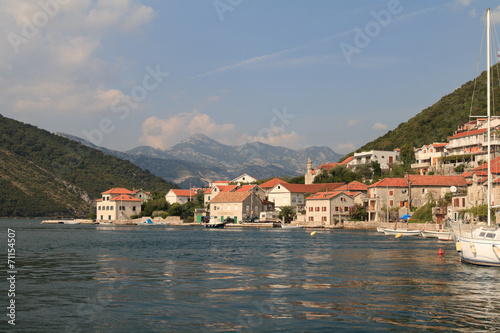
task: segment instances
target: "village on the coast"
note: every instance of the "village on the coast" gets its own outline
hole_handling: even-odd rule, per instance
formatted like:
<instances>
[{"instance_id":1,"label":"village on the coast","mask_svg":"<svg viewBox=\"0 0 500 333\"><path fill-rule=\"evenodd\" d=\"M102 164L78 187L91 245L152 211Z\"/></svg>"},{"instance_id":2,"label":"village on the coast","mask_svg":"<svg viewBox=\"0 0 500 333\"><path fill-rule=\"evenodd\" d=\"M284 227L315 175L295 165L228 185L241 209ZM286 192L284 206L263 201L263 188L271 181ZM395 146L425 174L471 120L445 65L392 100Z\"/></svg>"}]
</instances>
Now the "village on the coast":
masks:
<instances>
[{"instance_id":1,"label":"village on the coast","mask_svg":"<svg viewBox=\"0 0 500 333\"><path fill-rule=\"evenodd\" d=\"M245 173L234 179L212 181L207 188L170 189L164 198L169 205L177 204L182 205L203 196L203 208L196 209L191 219L184 220L177 216L156 216L136 218L141 212L141 205L152 199L151 193L141 189L113 188L102 192L102 198L96 200L96 219L87 222L118 225L143 223L179 225L198 225L209 222L229 222L227 226L270 226L277 223L306 227L374 229L379 226L389 227L392 222L408 223L409 228L439 229L444 228L444 220L469 220L473 223L480 222L475 215L467 213L471 208L486 204L487 168L487 119L478 119L461 125L446 143L434 143L414 148L415 162L411 166L413 173L400 178L383 178L368 185L358 181L346 183L313 183L316 177L339 165L352 170L375 161L384 170L388 170L401 162L399 148L392 151L374 150L356 153L339 163L326 163L313 167L310 158L306 163L305 184L291 184L277 177L257 185L257 179ZM491 201L500 196L500 156L493 155L491 162L491 172L493 177ZM432 208L432 220L421 221L411 218L413 212L427 204L430 199L442 204ZM491 122L492 136L492 152L498 151L500 147L500 131L494 129L500 128L500 120L496 119ZM283 209L292 210L294 219L286 221L278 215ZM352 219L355 209L363 209L367 212L362 219Z\"/></svg>"}]
</instances>

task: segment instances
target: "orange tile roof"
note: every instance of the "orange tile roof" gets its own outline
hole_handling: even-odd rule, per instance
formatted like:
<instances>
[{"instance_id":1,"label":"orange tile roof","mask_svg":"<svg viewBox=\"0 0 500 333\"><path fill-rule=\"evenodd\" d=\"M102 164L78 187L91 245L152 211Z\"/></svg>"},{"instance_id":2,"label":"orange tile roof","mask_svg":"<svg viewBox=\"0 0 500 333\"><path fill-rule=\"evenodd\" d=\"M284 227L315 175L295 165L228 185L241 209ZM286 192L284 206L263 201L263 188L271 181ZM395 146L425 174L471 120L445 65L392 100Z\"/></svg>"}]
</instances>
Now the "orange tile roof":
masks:
<instances>
[{"instance_id":1,"label":"orange tile roof","mask_svg":"<svg viewBox=\"0 0 500 333\"><path fill-rule=\"evenodd\" d=\"M500 157L498 157L491 160L491 170L492 174L500 174ZM473 169L473 171L477 173L477 172L482 170L486 172L488 167L487 163L485 163Z\"/></svg>"},{"instance_id":2,"label":"orange tile roof","mask_svg":"<svg viewBox=\"0 0 500 333\"><path fill-rule=\"evenodd\" d=\"M266 182L259 185L259 187L264 188L262 189L268 188L272 188L279 183L283 184L287 184L287 182L278 178L274 178Z\"/></svg>"},{"instance_id":3,"label":"orange tile roof","mask_svg":"<svg viewBox=\"0 0 500 333\"><path fill-rule=\"evenodd\" d=\"M344 165L348 163L355 158L353 157L355 156L351 156L347 158L339 164Z\"/></svg>"},{"instance_id":4,"label":"orange tile roof","mask_svg":"<svg viewBox=\"0 0 500 333\"><path fill-rule=\"evenodd\" d=\"M459 133L456 134L451 137L449 137L449 140L463 137L470 136L474 135L481 134L487 131L487 129L477 129L479 130L467 131Z\"/></svg>"},{"instance_id":5,"label":"orange tile roof","mask_svg":"<svg viewBox=\"0 0 500 333\"><path fill-rule=\"evenodd\" d=\"M350 183L337 188L337 190L342 191L352 190L353 191L366 191L368 190L368 186L362 183L357 181L354 181Z\"/></svg>"},{"instance_id":6,"label":"orange tile roof","mask_svg":"<svg viewBox=\"0 0 500 333\"><path fill-rule=\"evenodd\" d=\"M192 190L178 189L172 189L171 192L173 192L176 196L187 197L194 196L198 193L197 192Z\"/></svg>"},{"instance_id":7,"label":"orange tile roof","mask_svg":"<svg viewBox=\"0 0 500 333\"><path fill-rule=\"evenodd\" d=\"M284 187L293 193L313 193L320 192L331 191L340 187L344 185L344 183L333 183L311 184L291 184L287 183L285 184L280 184Z\"/></svg>"},{"instance_id":8,"label":"orange tile roof","mask_svg":"<svg viewBox=\"0 0 500 333\"><path fill-rule=\"evenodd\" d=\"M250 191L255 187L258 185L243 185L239 187L233 192L246 192Z\"/></svg>"},{"instance_id":9,"label":"orange tile roof","mask_svg":"<svg viewBox=\"0 0 500 333\"><path fill-rule=\"evenodd\" d=\"M368 188L381 187L408 187L408 184L405 178L385 178L381 180L380 180L373 184L369 186L368 187Z\"/></svg>"},{"instance_id":10,"label":"orange tile roof","mask_svg":"<svg viewBox=\"0 0 500 333\"><path fill-rule=\"evenodd\" d=\"M107 191L101 193L103 194L130 194L133 192L125 188L113 188Z\"/></svg>"},{"instance_id":11,"label":"orange tile roof","mask_svg":"<svg viewBox=\"0 0 500 333\"><path fill-rule=\"evenodd\" d=\"M466 182L465 178L461 175L446 176L440 175L407 175L408 179L410 182L411 186L465 186Z\"/></svg>"},{"instance_id":12,"label":"orange tile roof","mask_svg":"<svg viewBox=\"0 0 500 333\"><path fill-rule=\"evenodd\" d=\"M130 201L141 202L141 199L136 198L130 195L122 194L119 195L115 197L110 199L110 201Z\"/></svg>"},{"instance_id":13,"label":"orange tile roof","mask_svg":"<svg viewBox=\"0 0 500 333\"><path fill-rule=\"evenodd\" d=\"M321 192L315 193L306 198L306 200L317 200L330 199L335 197L341 194L347 194L347 193L340 191L333 191L329 192Z\"/></svg>"},{"instance_id":14,"label":"orange tile roof","mask_svg":"<svg viewBox=\"0 0 500 333\"><path fill-rule=\"evenodd\" d=\"M235 203L242 202L252 194L252 192L224 192L226 193L221 193L211 200L210 203Z\"/></svg>"}]
</instances>

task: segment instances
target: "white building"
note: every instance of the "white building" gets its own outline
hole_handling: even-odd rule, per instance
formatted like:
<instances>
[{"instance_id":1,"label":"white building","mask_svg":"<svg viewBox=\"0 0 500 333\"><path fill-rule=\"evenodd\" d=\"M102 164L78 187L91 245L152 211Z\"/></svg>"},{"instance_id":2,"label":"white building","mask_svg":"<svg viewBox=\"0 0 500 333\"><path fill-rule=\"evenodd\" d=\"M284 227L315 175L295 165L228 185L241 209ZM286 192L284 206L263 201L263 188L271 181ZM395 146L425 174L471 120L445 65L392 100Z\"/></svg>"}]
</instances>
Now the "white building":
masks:
<instances>
[{"instance_id":1,"label":"white building","mask_svg":"<svg viewBox=\"0 0 500 333\"><path fill-rule=\"evenodd\" d=\"M96 201L96 212L97 210L96 219L98 221L105 221L128 220L134 215L141 213L141 200L133 196L133 192L124 188L114 188L102 193L102 198Z\"/></svg>"},{"instance_id":2,"label":"white building","mask_svg":"<svg viewBox=\"0 0 500 333\"><path fill-rule=\"evenodd\" d=\"M388 169L394 164L399 162L399 149L392 151L387 151L373 150L365 152L355 153L352 160L347 163L348 166L353 167L371 163L373 161L377 161L382 169Z\"/></svg>"}]
</instances>

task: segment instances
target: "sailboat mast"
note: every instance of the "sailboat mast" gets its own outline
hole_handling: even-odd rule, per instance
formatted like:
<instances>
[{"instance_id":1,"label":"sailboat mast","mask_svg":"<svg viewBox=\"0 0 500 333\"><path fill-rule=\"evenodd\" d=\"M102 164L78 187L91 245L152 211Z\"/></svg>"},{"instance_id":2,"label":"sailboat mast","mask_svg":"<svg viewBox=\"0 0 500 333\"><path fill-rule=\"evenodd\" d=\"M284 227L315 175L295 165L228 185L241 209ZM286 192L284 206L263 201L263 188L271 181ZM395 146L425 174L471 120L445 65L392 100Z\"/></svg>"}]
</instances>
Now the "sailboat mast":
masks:
<instances>
[{"instance_id":1,"label":"sailboat mast","mask_svg":"<svg viewBox=\"0 0 500 333\"><path fill-rule=\"evenodd\" d=\"M487 153L488 157L487 161L488 165L487 171L488 183L487 197L488 203L488 211L487 215L488 225L489 227L491 224L491 169L491 146L491 118L490 101L491 97L490 75L490 16L490 8L488 8L487 11L487 53L486 51L487 57L487 132L488 138Z\"/></svg>"}]
</instances>

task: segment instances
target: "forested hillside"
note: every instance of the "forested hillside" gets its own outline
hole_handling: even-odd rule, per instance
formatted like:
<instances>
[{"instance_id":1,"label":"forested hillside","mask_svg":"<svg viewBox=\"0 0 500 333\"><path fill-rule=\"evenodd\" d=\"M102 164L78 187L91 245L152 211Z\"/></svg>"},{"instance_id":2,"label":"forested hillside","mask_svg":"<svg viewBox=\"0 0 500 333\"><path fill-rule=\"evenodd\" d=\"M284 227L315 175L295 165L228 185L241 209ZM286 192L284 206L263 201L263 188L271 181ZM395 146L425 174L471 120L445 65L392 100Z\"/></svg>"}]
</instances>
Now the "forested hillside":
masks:
<instances>
[{"instance_id":1,"label":"forested hillside","mask_svg":"<svg viewBox=\"0 0 500 333\"><path fill-rule=\"evenodd\" d=\"M15 216L24 217L62 215L67 216L78 215L85 216L92 211L91 201L100 197L102 192L113 187L140 188L149 191L166 191L177 186L162 179L126 161L41 129L4 117L0 115L0 216Z\"/></svg>"},{"instance_id":2,"label":"forested hillside","mask_svg":"<svg viewBox=\"0 0 500 333\"><path fill-rule=\"evenodd\" d=\"M435 142L447 142L448 137L452 136L459 125L470 120L471 102L474 101L472 108L472 115L486 115L486 70L478 78L475 89L473 80L466 83L456 90L440 99L437 103L425 109L415 116L406 122L402 123L395 129L389 132L373 141L366 144L357 150L357 152L366 151L373 149L384 150L391 150L395 148L401 148L408 144L414 147L420 147L425 144L429 144ZM499 73L499 65L492 66L493 95L492 99L496 101L500 104ZM498 105L496 114L500 116L500 105ZM474 91L474 100L472 97ZM492 115L494 111L492 108Z\"/></svg>"}]
</instances>

